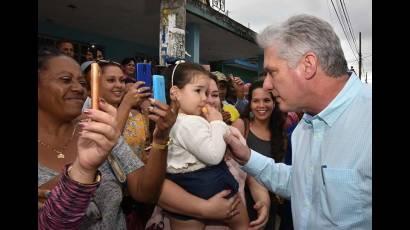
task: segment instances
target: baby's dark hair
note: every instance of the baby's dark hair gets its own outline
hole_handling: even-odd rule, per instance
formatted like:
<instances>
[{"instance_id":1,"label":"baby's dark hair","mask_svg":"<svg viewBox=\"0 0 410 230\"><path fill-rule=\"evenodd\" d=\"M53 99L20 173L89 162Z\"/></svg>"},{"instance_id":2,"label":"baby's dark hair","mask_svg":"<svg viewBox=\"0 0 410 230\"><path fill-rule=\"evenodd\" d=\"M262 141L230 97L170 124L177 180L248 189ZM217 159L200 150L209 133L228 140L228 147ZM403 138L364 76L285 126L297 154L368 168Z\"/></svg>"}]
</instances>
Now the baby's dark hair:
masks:
<instances>
[{"instance_id":1,"label":"baby's dark hair","mask_svg":"<svg viewBox=\"0 0 410 230\"><path fill-rule=\"evenodd\" d=\"M211 74L199 64L191 63L182 63L177 65L178 66L174 65L169 66L165 72L167 84L166 85L166 92L167 102L170 102L170 89L173 85L181 89L187 84L191 82L196 77L201 74L208 76ZM173 80L173 83L172 80L172 74L174 70ZM175 66L177 66L176 67L175 71L174 71Z\"/></svg>"}]
</instances>

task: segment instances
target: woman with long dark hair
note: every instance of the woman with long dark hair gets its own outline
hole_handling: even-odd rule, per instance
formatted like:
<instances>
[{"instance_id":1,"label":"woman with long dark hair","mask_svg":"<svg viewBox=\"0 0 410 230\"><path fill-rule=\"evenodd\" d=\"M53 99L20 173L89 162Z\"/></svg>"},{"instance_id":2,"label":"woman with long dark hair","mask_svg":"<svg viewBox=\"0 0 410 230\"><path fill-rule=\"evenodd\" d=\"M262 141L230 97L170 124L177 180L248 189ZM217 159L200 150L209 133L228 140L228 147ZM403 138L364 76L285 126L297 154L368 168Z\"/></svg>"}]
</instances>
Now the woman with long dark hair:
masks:
<instances>
[{"instance_id":1,"label":"woman with long dark hair","mask_svg":"<svg viewBox=\"0 0 410 230\"><path fill-rule=\"evenodd\" d=\"M286 151L287 141L286 131L284 128L286 118L286 114L280 111L278 106L272 94L270 92L263 90L263 78L260 78L254 82L253 82L249 90L249 103L245 111L243 119L245 123L245 136L248 146L252 149L264 155L275 159L275 162L282 162ZM256 213L253 208L255 202L251 196L252 192L249 188L249 183L258 183L252 178L248 177L245 189L245 194L248 211L249 216L251 220L256 218ZM271 204L268 222L264 229L274 229L276 212L279 201L276 195L270 192Z\"/></svg>"}]
</instances>

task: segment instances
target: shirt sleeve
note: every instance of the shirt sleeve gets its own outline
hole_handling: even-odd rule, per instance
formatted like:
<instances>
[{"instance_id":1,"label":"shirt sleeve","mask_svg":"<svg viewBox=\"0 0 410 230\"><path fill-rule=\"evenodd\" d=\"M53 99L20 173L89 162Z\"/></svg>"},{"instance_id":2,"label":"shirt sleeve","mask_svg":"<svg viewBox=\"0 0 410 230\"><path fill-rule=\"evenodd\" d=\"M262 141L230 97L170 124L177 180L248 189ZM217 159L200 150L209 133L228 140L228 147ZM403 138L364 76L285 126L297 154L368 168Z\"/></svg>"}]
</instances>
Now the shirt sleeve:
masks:
<instances>
[{"instance_id":1,"label":"shirt sleeve","mask_svg":"<svg viewBox=\"0 0 410 230\"><path fill-rule=\"evenodd\" d=\"M184 148L205 164L210 165L214 165L219 164L222 160L225 153L226 148L226 144L223 137L228 127L224 122L219 120L210 122L210 123L203 118L198 116L187 116L182 123L176 134L176 137L178 141L182 146Z\"/></svg>"},{"instance_id":2,"label":"shirt sleeve","mask_svg":"<svg viewBox=\"0 0 410 230\"><path fill-rule=\"evenodd\" d=\"M62 176L56 187L51 190L51 195L45 202L43 207L38 212L38 229L42 230L49 229L78 229L81 223L91 199L94 195L96 190L100 184L100 181L88 185L79 183L71 179L68 175L68 170L69 165L66 165ZM98 175L102 175L99 171Z\"/></svg>"},{"instance_id":3,"label":"shirt sleeve","mask_svg":"<svg viewBox=\"0 0 410 230\"><path fill-rule=\"evenodd\" d=\"M261 183L271 191L280 195L286 198L289 198L291 193L291 182L292 166L287 165L282 163L275 163L274 159L265 156L251 149L251 155L249 161L241 168L255 178L259 182Z\"/></svg>"},{"instance_id":4,"label":"shirt sleeve","mask_svg":"<svg viewBox=\"0 0 410 230\"><path fill-rule=\"evenodd\" d=\"M125 142L123 137L122 134L119 138L117 143L112 150L112 154L113 154L115 158L117 158L120 165L125 174L127 175L139 168L143 166L144 166L144 164L133 151L129 145Z\"/></svg>"}]
</instances>

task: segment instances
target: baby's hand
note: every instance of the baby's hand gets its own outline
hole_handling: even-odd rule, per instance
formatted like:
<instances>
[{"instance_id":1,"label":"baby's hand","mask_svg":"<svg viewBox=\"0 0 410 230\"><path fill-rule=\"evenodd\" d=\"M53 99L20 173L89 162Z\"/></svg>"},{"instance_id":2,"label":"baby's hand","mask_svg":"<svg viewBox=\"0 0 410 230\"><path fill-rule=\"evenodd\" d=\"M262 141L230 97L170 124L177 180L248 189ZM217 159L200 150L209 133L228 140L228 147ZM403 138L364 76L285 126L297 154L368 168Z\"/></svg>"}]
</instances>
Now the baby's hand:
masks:
<instances>
[{"instance_id":1,"label":"baby's hand","mask_svg":"<svg viewBox=\"0 0 410 230\"><path fill-rule=\"evenodd\" d=\"M208 105L204 105L206 106L202 108L202 112L204 116L209 122L217 120L223 120L222 114L217 110L213 107L207 104Z\"/></svg>"}]
</instances>

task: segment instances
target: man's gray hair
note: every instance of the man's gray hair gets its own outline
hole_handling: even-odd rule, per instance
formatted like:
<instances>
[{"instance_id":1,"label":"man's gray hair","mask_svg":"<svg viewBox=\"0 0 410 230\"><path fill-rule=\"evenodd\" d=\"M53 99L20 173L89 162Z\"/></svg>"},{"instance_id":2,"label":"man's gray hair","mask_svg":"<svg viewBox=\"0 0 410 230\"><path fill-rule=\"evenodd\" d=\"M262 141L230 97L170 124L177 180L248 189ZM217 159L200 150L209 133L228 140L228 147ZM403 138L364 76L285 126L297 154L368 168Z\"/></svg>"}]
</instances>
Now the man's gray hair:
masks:
<instances>
[{"instance_id":1,"label":"man's gray hair","mask_svg":"<svg viewBox=\"0 0 410 230\"><path fill-rule=\"evenodd\" d=\"M318 56L319 64L325 73L333 77L337 77L347 73L348 69L347 63L338 37L328 22L313 16L302 14L290 18L281 25L277 26L271 25L264 29L256 38L258 45L263 48L266 48L274 45L278 52L278 56L283 59L288 61L291 67L295 68L301 57L309 51L314 53Z\"/></svg>"}]
</instances>

